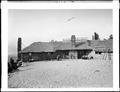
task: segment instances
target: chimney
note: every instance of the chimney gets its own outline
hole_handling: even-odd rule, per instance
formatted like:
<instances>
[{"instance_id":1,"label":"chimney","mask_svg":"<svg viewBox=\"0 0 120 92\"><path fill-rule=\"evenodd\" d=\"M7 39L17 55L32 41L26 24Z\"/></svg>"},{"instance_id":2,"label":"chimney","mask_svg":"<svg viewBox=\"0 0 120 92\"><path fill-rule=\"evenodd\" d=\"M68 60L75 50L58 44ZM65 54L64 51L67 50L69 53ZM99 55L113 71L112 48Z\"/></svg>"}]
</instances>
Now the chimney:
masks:
<instances>
[{"instance_id":1,"label":"chimney","mask_svg":"<svg viewBox=\"0 0 120 92\"><path fill-rule=\"evenodd\" d=\"M72 47L75 47L76 43L76 39L75 35L72 35L71 37L71 41Z\"/></svg>"},{"instance_id":2,"label":"chimney","mask_svg":"<svg viewBox=\"0 0 120 92\"><path fill-rule=\"evenodd\" d=\"M20 54L21 49L22 39L20 38L18 38L17 49L17 58L19 62L21 59L21 52Z\"/></svg>"},{"instance_id":3,"label":"chimney","mask_svg":"<svg viewBox=\"0 0 120 92\"><path fill-rule=\"evenodd\" d=\"M91 41L89 40L87 40L88 46L91 46Z\"/></svg>"},{"instance_id":4,"label":"chimney","mask_svg":"<svg viewBox=\"0 0 120 92\"><path fill-rule=\"evenodd\" d=\"M95 40L95 36L93 34L92 36L92 40Z\"/></svg>"}]
</instances>

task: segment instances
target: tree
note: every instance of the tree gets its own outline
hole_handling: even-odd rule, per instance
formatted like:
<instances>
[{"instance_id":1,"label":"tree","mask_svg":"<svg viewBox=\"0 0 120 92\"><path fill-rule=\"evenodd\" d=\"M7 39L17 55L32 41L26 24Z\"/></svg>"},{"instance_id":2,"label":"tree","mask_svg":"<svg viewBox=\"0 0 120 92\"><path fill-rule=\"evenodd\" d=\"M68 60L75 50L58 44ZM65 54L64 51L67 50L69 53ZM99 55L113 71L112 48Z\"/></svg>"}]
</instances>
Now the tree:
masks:
<instances>
[{"instance_id":1,"label":"tree","mask_svg":"<svg viewBox=\"0 0 120 92\"><path fill-rule=\"evenodd\" d=\"M111 34L109 37L109 39L113 39L113 35Z\"/></svg>"},{"instance_id":2,"label":"tree","mask_svg":"<svg viewBox=\"0 0 120 92\"><path fill-rule=\"evenodd\" d=\"M99 36L95 31L94 34L95 40L99 40Z\"/></svg>"}]
</instances>

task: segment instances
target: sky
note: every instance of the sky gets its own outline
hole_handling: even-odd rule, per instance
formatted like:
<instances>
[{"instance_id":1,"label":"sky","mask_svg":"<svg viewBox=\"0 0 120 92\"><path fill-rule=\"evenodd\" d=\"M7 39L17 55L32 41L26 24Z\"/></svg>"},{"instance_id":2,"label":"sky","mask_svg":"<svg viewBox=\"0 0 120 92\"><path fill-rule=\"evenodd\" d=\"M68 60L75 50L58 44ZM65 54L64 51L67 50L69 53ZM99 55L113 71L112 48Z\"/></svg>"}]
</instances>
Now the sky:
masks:
<instances>
[{"instance_id":1,"label":"sky","mask_svg":"<svg viewBox=\"0 0 120 92\"><path fill-rule=\"evenodd\" d=\"M17 41L18 37L21 37L22 39L22 49L34 42L38 42L43 41L48 42L52 40L55 40L60 41L64 39L68 39L72 36L70 35L76 35L76 37L87 37L88 39L92 39L92 35L96 32L99 34L100 38L100 39L107 38L108 38L110 34L112 34L113 27L112 20L112 10L110 9L48 9L32 10L18 9L20 10L14 9L9 9L8 14L8 54L16 54L17 45Z\"/></svg>"}]
</instances>

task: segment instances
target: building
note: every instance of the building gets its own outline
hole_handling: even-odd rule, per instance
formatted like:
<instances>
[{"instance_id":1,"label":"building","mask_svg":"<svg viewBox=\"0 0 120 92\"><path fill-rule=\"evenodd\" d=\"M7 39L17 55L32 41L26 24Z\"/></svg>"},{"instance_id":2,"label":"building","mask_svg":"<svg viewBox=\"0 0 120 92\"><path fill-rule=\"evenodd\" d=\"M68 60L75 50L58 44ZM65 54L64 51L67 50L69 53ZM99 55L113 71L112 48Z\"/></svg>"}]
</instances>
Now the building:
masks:
<instances>
[{"instance_id":1,"label":"building","mask_svg":"<svg viewBox=\"0 0 120 92\"><path fill-rule=\"evenodd\" d=\"M112 48L113 41L112 39L108 40L88 40L80 41L76 41L76 39L75 35L72 35L70 41L59 41L43 42L35 42L30 45L22 50L21 51L21 58L24 62L32 60L30 61L37 61L48 60L52 60L57 59L58 56L63 59L80 59L82 56L87 55L92 51L95 51L97 53L108 53L108 52L112 53L113 51L113 46Z\"/></svg>"}]
</instances>

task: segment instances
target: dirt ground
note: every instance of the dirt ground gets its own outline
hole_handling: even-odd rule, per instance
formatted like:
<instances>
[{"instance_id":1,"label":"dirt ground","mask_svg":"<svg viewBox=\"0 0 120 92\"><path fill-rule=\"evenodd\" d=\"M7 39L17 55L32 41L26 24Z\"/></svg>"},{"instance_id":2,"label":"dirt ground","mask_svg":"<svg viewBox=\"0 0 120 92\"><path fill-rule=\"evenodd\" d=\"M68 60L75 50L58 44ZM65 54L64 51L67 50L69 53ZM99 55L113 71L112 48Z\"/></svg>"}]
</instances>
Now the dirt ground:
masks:
<instances>
[{"instance_id":1,"label":"dirt ground","mask_svg":"<svg viewBox=\"0 0 120 92\"><path fill-rule=\"evenodd\" d=\"M80 60L72 60L54 61L43 61L28 63L24 63L22 67L18 67L20 68L14 72L9 74L8 81L8 87L11 88L62 88L66 88L88 87L112 87L113 83L113 62L109 60L84 60L78 59Z\"/></svg>"}]
</instances>

